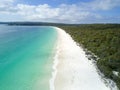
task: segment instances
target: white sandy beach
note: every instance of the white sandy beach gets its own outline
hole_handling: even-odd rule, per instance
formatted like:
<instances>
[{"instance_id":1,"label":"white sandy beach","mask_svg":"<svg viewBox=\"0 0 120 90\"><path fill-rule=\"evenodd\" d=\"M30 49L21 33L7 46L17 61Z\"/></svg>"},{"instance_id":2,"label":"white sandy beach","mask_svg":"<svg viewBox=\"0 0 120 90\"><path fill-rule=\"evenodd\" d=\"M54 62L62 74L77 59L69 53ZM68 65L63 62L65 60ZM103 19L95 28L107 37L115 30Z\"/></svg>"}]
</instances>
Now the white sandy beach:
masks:
<instances>
[{"instance_id":1,"label":"white sandy beach","mask_svg":"<svg viewBox=\"0 0 120 90\"><path fill-rule=\"evenodd\" d=\"M50 81L54 83L54 86L51 85L51 90L110 90L110 88L105 85L100 78L100 77L97 72L94 65L92 63L86 56L85 53L81 47L77 46L77 45L70 36L69 34L68 34L63 30L59 28L56 28L58 32L59 36L58 39L57 50L57 54L55 58L54 64L55 64L53 68L54 68L53 79ZM55 82L54 80L55 78Z\"/></svg>"}]
</instances>

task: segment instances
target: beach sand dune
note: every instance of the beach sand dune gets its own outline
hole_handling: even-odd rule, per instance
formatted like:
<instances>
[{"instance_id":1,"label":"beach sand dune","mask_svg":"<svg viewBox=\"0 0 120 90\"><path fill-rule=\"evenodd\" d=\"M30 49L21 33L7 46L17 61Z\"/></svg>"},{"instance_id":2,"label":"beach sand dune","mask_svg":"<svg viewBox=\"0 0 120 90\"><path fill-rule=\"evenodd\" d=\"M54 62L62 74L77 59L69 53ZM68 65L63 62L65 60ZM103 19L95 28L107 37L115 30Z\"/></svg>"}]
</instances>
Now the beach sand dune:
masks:
<instances>
[{"instance_id":1,"label":"beach sand dune","mask_svg":"<svg viewBox=\"0 0 120 90\"><path fill-rule=\"evenodd\" d=\"M94 65L92 63L86 56L85 53L81 47L77 46L77 45L74 41L70 36L69 34L68 34L63 30L59 28L56 28L58 32L59 37L58 38L58 46L57 44L58 50L57 57L56 57L58 61L56 66L57 72L56 70L56 75L54 83L54 90L110 90L110 88L105 85L100 78L100 77L97 72Z\"/></svg>"}]
</instances>

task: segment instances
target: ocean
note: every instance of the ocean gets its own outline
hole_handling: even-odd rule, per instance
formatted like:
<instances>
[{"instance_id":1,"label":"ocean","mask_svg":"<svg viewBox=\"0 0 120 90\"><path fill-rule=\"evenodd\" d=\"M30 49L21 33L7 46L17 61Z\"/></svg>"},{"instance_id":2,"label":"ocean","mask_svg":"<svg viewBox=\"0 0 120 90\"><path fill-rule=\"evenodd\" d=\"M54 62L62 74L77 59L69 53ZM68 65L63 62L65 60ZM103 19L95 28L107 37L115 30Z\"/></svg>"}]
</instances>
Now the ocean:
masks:
<instances>
[{"instance_id":1,"label":"ocean","mask_svg":"<svg viewBox=\"0 0 120 90\"><path fill-rule=\"evenodd\" d=\"M52 76L52 75L53 67L52 69L54 59L55 49L57 38L57 32L53 27L47 26L14 26L0 25L0 90L50 90L50 80Z\"/></svg>"}]
</instances>

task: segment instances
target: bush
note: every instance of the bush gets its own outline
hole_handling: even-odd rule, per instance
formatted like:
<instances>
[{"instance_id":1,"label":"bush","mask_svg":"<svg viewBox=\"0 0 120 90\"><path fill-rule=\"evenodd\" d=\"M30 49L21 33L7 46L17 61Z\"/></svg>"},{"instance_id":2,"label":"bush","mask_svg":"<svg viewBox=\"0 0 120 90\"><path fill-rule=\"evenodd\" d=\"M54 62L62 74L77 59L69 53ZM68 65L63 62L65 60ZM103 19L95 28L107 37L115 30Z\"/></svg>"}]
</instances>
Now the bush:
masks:
<instances>
[{"instance_id":1,"label":"bush","mask_svg":"<svg viewBox=\"0 0 120 90\"><path fill-rule=\"evenodd\" d=\"M120 90L120 24L86 24L88 25L82 24L84 25L80 25L74 26L75 25L69 26L61 26L59 27L63 29L72 36L75 41L81 44L86 48L94 53L100 58L97 62L97 65L101 72L103 72L106 77L109 78L110 78L116 82L118 87L119 87ZM114 75L112 71L117 71L119 72L119 76L118 77Z\"/></svg>"}]
</instances>

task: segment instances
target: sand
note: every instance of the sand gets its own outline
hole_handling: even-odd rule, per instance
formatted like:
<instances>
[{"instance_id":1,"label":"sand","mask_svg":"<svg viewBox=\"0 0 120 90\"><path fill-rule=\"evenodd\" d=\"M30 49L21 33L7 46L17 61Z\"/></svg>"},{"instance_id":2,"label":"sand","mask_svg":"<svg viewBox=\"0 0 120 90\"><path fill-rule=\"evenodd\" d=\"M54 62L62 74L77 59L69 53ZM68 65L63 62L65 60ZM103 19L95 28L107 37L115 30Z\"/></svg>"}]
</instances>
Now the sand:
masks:
<instances>
[{"instance_id":1,"label":"sand","mask_svg":"<svg viewBox=\"0 0 120 90\"><path fill-rule=\"evenodd\" d=\"M108 87L107 87L101 79L97 72L97 71L93 63L86 57L85 53L81 47L77 46L77 45L74 41L69 34L68 34L63 30L59 28L56 27L59 37L58 35L57 52L55 58L53 69L54 69L53 76L53 78L51 80L51 90L112 90Z\"/></svg>"}]
</instances>

